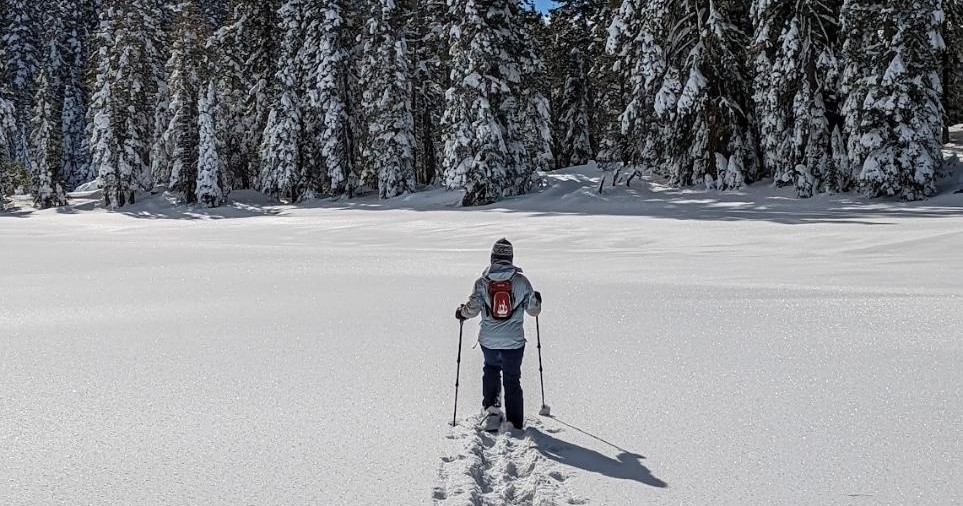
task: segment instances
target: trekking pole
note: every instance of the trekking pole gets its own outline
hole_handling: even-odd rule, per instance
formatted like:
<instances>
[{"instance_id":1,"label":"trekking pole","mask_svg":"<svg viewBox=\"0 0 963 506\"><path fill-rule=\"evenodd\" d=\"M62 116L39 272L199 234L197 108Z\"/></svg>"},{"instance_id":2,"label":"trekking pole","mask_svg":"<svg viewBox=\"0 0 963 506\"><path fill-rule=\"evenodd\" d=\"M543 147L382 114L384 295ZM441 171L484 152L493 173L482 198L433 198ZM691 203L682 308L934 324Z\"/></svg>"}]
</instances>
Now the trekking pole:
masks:
<instances>
[{"instance_id":1,"label":"trekking pole","mask_svg":"<svg viewBox=\"0 0 963 506\"><path fill-rule=\"evenodd\" d=\"M540 332L539 319L536 315L536 324L537 344L539 363L539 367L542 401L542 405L538 415L545 416L551 416L551 408L545 403L544 382L542 360L541 351Z\"/></svg>"},{"instance_id":2,"label":"trekking pole","mask_svg":"<svg viewBox=\"0 0 963 506\"><path fill-rule=\"evenodd\" d=\"M456 372L455 392L454 403L454 408L452 426L456 426L457 414L458 394L460 371L461 352L464 321L460 320L458 353L456 363L457 363Z\"/></svg>"}]
</instances>

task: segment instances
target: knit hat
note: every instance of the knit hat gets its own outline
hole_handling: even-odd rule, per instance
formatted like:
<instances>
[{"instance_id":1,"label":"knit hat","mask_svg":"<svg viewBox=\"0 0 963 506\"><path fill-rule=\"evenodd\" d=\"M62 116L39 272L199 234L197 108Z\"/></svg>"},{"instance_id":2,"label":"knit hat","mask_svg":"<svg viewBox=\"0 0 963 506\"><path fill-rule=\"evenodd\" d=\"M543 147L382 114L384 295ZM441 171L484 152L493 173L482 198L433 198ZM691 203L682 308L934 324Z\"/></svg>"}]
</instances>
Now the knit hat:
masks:
<instances>
[{"instance_id":1,"label":"knit hat","mask_svg":"<svg viewBox=\"0 0 963 506\"><path fill-rule=\"evenodd\" d=\"M494 243L491 254L491 258L492 264L498 260L512 262L513 260L513 246L507 239L503 238Z\"/></svg>"}]
</instances>

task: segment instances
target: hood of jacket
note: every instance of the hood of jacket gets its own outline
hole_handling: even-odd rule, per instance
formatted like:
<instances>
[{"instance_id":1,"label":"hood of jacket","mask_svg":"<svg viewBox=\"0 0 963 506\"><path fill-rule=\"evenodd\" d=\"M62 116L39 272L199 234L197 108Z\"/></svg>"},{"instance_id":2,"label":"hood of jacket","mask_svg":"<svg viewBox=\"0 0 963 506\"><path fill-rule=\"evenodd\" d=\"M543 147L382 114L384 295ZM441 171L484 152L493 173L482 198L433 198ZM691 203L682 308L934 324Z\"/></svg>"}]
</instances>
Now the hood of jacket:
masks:
<instances>
[{"instance_id":1,"label":"hood of jacket","mask_svg":"<svg viewBox=\"0 0 963 506\"><path fill-rule=\"evenodd\" d=\"M503 281L511 279L515 274L523 272L521 268L515 266L508 262L503 262L499 261L492 264L483 271L482 276L493 281Z\"/></svg>"}]
</instances>

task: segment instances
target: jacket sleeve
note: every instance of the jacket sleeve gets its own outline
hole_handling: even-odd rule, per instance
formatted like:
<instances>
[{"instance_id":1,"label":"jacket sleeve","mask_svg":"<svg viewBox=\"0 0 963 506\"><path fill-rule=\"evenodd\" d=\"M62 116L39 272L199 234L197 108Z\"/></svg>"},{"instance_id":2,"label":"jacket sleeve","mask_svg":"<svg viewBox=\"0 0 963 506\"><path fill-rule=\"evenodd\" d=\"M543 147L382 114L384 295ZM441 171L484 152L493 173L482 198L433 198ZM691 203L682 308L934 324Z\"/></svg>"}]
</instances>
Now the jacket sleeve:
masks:
<instances>
[{"instance_id":1,"label":"jacket sleeve","mask_svg":"<svg viewBox=\"0 0 963 506\"><path fill-rule=\"evenodd\" d=\"M530 282L525 278L526 295L523 304L527 313L531 316L535 317L539 315L541 311L541 304L534 295L534 290L532 287Z\"/></svg>"},{"instance_id":2,"label":"jacket sleeve","mask_svg":"<svg viewBox=\"0 0 963 506\"><path fill-rule=\"evenodd\" d=\"M462 310L462 315L469 319L479 315L485 305L485 299L484 295L485 291L485 286L484 279L478 279L475 284L473 292L464 306Z\"/></svg>"}]
</instances>

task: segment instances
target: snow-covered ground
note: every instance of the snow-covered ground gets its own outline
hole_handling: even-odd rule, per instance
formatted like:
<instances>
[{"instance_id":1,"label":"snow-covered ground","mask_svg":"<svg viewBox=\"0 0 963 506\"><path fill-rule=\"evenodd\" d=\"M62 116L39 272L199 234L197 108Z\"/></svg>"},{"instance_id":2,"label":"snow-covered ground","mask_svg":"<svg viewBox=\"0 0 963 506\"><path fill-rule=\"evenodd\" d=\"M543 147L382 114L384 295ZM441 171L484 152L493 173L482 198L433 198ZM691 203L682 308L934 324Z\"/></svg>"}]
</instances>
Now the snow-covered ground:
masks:
<instances>
[{"instance_id":1,"label":"snow-covered ground","mask_svg":"<svg viewBox=\"0 0 963 506\"><path fill-rule=\"evenodd\" d=\"M849 196L823 196L801 202L764 184L736 194L670 189L649 181L596 193L599 173L585 167L553 174L544 192L476 211L452 207L459 195L438 190L384 203L369 199L280 207L251 192L237 192L230 207L208 211L172 206L158 195L113 214L97 207L94 194L78 194L66 210L0 212L0 501L4 504L602 504L961 504L963 495L963 195L944 194L923 203L866 201ZM530 424L526 432L493 437L450 422L458 326L452 315L487 261L491 242L504 235L515 243L516 259L546 298L541 323L547 400L555 418L538 417L539 387L534 342L527 353L523 381ZM481 355L471 348L477 321L466 324L459 413L466 423L479 410Z\"/></svg>"}]
</instances>

